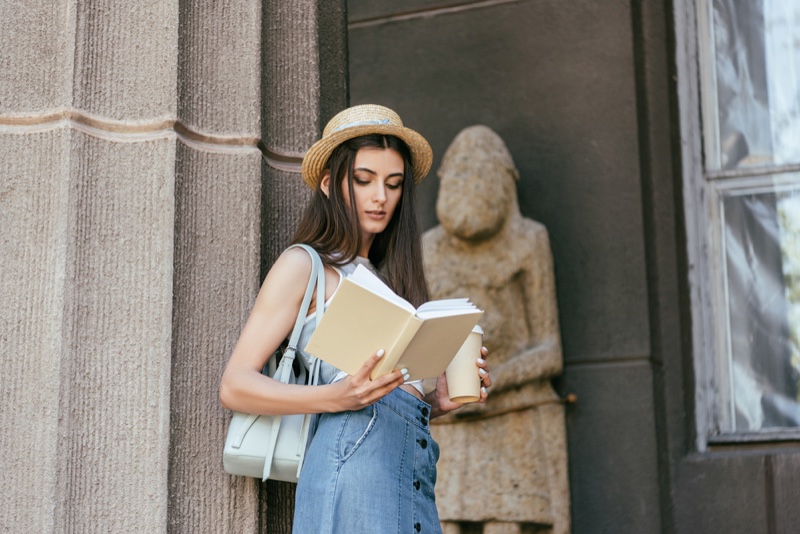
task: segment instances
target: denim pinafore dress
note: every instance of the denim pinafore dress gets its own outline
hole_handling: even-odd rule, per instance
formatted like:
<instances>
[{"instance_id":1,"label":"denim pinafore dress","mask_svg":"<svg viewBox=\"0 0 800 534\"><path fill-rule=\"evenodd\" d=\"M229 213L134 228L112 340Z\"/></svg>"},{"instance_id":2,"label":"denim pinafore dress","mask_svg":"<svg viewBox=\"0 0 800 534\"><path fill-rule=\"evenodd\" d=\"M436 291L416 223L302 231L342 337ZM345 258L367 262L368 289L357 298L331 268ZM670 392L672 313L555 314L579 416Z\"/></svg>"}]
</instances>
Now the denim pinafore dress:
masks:
<instances>
[{"instance_id":1,"label":"denim pinafore dress","mask_svg":"<svg viewBox=\"0 0 800 534\"><path fill-rule=\"evenodd\" d=\"M413 395L398 388L374 404L361 410L321 414L317 419L316 431L306 454L296 491L293 534L425 533L441 533L434 492L439 447L432 438L429 429L430 406ZM320 383L330 383L339 370L323 362L320 375ZM307 321L299 345L303 348L315 326L314 321ZM341 269L348 274L356 267L350 264Z\"/></svg>"}]
</instances>

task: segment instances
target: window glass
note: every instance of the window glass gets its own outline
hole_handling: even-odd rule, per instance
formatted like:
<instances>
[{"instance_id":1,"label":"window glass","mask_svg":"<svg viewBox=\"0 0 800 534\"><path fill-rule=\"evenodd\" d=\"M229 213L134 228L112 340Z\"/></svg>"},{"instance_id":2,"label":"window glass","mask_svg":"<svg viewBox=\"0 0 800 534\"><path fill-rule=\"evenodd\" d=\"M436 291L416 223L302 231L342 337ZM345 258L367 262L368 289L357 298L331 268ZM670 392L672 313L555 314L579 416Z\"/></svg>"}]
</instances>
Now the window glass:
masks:
<instances>
[{"instance_id":1,"label":"window glass","mask_svg":"<svg viewBox=\"0 0 800 534\"><path fill-rule=\"evenodd\" d=\"M792 164L800 163L800 29L800 0L711 0L711 32L715 93L706 101L716 114L706 126L706 166L711 170L729 169L756 166Z\"/></svg>"},{"instance_id":2,"label":"window glass","mask_svg":"<svg viewBox=\"0 0 800 534\"><path fill-rule=\"evenodd\" d=\"M751 180L745 187L730 180L719 186L719 207L723 262L722 275L726 338L722 348L722 378L719 390L718 430L724 433L800 426L800 247L800 175L786 175L771 178Z\"/></svg>"}]
</instances>

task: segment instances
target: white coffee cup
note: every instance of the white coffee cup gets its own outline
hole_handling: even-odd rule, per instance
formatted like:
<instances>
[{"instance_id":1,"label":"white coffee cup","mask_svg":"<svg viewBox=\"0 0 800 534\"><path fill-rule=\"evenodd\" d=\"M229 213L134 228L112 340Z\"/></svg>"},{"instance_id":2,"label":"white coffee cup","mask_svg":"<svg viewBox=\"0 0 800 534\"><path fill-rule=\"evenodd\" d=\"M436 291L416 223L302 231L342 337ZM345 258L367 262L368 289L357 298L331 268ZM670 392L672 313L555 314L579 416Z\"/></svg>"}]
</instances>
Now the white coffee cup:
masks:
<instances>
[{"instance_id":1,"label":"white coffee cup","mask_svg":"<svg viewBox=\"0 0 800 534\"><path fill-rule=\"evenodd\" d=\"M476 363L477 358L481 357L481 349L483 342L483 332L480 326L476 325L446 369L446 376L450 400L460 403L474 402L480 399L481 382Z\"/></svg>"}]
</instances>

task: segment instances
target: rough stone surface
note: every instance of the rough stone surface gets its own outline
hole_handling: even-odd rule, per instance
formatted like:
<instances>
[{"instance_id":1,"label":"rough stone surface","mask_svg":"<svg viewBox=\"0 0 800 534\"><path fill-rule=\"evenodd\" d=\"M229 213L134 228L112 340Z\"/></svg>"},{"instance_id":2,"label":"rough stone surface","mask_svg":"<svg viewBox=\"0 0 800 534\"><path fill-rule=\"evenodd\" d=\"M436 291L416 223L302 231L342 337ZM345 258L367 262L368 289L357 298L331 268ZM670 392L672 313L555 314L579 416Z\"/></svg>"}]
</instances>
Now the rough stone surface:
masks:
<instances>
[{"instance_id":1,"label":"rough stone surface","mask_svg":"<svg viewBox=\"0 0 800 534\"><path fill-rule=\"evenodd\" d=\"M73 81L74 107L104 119L139 121L156 118L172 119L177 113L178 1L149 0L121 3L110 0L96 0L92 2L77 2L75 54L75 75Z\"/></svg>"},{"instance_id":2,"label":"rough stone surface","mask_svg":"<svg viewBox=\"0 0 800 534\"><path fill-rule=\"evenodd\" d=\"M258 485L256 480L226 475L221 468L221 449L230 415L218 402L218 387L223 368L255 299L259 283L261 166L259 152L225 154L197 151L179 143L177 152L174 281L173 337L172 342L169 489L169 523L171 532L257 532Z\"/></svg>"},{"instance_id":3,"label":"rough stone surface","mask_svg":"<svg viewBox=\"0 0 800 534\"><path fill-rule=\"evenodd\" d=\"M563 409L548 380L561 372L562 361L552 260L546 228L520 215L516 194L517 171L502 139L486 126L473 126L462 131L447 149L438 173L441 181L436 213L442 225L427 232L423 238L425 265L433 298L468 296L486 312L482 320L485 343L490 349L490 366L494 383L488 403L468 405L431 428L442 449L436 492L442 522L474 521L505 527L504 523L532 523L552 527L554 533L569 532L569 498Z\"/></svg>"},{"instance_id":4,"label":"rough stone surface","mask_svg":"<svg viewBox=\"0 0 800 534\"><path fill-rule=\"evenodd\" d=\"M0 354L0 402L4 408L0 412L0 449L7 453L0 455L0 496L4 510L0 515L0 532L56 532L53 514L41 512L52 508L57 496L57 480L53 475L57 465L60 378L64 288L64 268L66 253L68 165L70 131L60 129L26 136L0 134L0 154L13 154L17 156L3 159L0 186L0 273Z\"/></svg>"},{"instance_id":5,"label":"rough stone surface","mask_svg":"<svg viewBox=\"0 0 800 534\"><path fill-rule=\"evenodd\" d=\"M158 531L165 529L167 512L167 475L173 259L175 141L167 139L130 143L114 143L76 132L72 137L70 156L70 179L65 301L63 311L64 329L61 348L61 382L57 467L53 473L59 487L56 506L56 530L81 532Z\"/></svg>"},{"instance_id":6,"label":"rough stone surface","mask_svg":"<svg viewBox=\"0 0 800 534\"><path fill-rule=\"evenodd\" d=\"M265 0L264 56L265 80L269 80L271 76L280 76L281 84L270 83L264 92L265 119L263 125L263 138L267 146L284 153L302 155L318 137L320 132L319 103L320 90L318 38L317 33L317 0L295 0L291 2L280 0Z\"/></svg>"},{"instance_id":7,"label":"rough stone surface","mask_svg":"<svg viewBox=\"0 0 800 534\"><path fill-rule=\"evenodd\" d=\"M200 1L85 2L0 2L0 246L4 275L0 283L0 341L3 347L1 400L15 409L0 412L3 450L20 452L0 458L1 532L285 532L291 529L291 510L281 494L272 509L264 484L223 473L220 450L229 416L217 402L219 376L256 293L264 251L276 251L290 235L305 194L296 160L272 169L255 147L268 114L278 151L302 153L319 133L320 109L344 106L345 67L343 2L333 5L339 18L326 12L325 27L336 36L320 38L316 1L266 2L271 18L262 24L262 3L248 0ZM321 42L340 47L325 52L340 61L321 69L318 58ZM331 82L321 103L320 70ZM259 505L269 512L271 525L262 526ZM287 195L274 201L265 197L270 193ZM270 94L268 111L263 88Z\"/></svg>"},{"instance_id":8,"label":"rough stone surface","mask_svg":"<svg viewBox=\"0 0 800 534\"><path fill-rule=\"evenodd\" d=\"M221 449L229 415L217 402L219 376L258 289L260 265L268 263L290 236L307 192L299 177L299 159L290 157L277 168L254 146L266 132L276 152L299 156L319 134L320 115L346 105L346 58L343 1L329 3L322 18L318 1L190 0L147 0L124 4L107 0L87 2L33 0L29 2L0 2L0 253L2 257L0 328L0 401L10 409L0 411L0 446L9 453L0 458L0 532L290 532L293 486L272 497L268 485L222 472ZM328 64L320 66L321 45Z\"/></svg>"},{"instance_id":9,"label":"rough stone surface","mask_svg":"<svg viewBox=\"0 0 800 534\"><path fill-rule=\"evenodd\" d=\"M265 211L262 220L264 237L262 258L264 263L262 267L264 274L272 264L289 244L305 207L311 196L311 192L297 174L271 168L264 164L264 182L263 199Z\"/></svg>"},{"instance_id":10,"label":"rough stone surface","mask_svg":"<svg viewBox=\"0 0 800 534\"><path fill-rule=\"evenodd\" d=\"M31 111L44 112L66 107L70 104L72 90L72 41L74 37L74 3L67 0L34 0L22 2L6 1L0 4L0 74L0 114L23 114Z\"/></svg>"},{"instance_id":11,"label":"rough stone surface","mask_svg":"<svg viewBox=\"0 0 800 534\"><path fill-rule=\"evenodd\" d=\"M179 60L178 71L178 115L183 123L197 131L228 135L245 135L255 137L260 135L260 76L261 4L250 0L230 0L207 2L192 0L180 0Z\"/></svg>"}]
</instances>

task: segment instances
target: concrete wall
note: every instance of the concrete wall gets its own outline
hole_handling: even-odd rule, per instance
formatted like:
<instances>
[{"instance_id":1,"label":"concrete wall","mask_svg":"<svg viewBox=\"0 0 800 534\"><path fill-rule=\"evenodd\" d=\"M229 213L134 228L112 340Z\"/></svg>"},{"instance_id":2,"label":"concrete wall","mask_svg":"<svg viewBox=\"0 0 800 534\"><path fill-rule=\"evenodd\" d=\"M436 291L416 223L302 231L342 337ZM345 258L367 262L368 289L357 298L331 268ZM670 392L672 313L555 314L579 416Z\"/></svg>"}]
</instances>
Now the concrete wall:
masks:
<instances>
[{"instance_id":1,"label":"concrete wall","mask_svg":"<svg viewBox=\"0 0 800 534\"><path fill-rule=\"evenodd\" d=\"M577 392L578 402L567 410L573 533L656 532L669 528L662 519L663 495L669 496L668 477L662 467L663 382L660 368L665 350L672 361L682 359L676 290L675 211L672 183L668 81L667 16L661 3L534 0L473 2L435 0L404 2L349 0L351 103L377 102L391 106L432 142L435 158L432 172L420 188L425 227L435 225L436 171L445 148L463 127L485 123L505 140L520 171L519 195L522 214L544 223L549 229L554 258L566 372L556 385L561 392Z\"/></svg>"},{"instance_id":2,"label":"concrete wall","mask_svg":"<svg viewBox=\"0 0 800 534\"><path fill-rule=\"evenodd\" d=\"M0 296L2 438L0 531L17 532L256 532L271 495L256 481L226 475L221 468L221 446L228 417L217 401L218 379L258 289L260 272L287 239L306 194L297 175L301 155L319 133L322 123L347 101L343 4L327 2L332 9L318 15L317 2L233 0L210 2L146 0L125 4L109 1L33 0L0 4ZM271 515L279 530L288 531L287 507L276 506Z\"/></svg>"}]
</instances>

